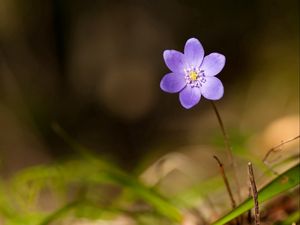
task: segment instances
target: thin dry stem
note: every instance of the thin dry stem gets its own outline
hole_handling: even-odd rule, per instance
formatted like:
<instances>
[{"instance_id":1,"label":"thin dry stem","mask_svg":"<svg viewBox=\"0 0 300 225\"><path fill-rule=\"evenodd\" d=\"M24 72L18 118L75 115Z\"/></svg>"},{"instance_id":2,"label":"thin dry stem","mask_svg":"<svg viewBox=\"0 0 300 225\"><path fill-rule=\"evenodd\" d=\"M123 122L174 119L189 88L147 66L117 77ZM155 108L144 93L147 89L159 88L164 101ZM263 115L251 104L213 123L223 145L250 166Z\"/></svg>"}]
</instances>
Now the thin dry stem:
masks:
<instances>
[{"instance_id":1,"label":"thin dry stem","mask_svg":"<svg viewBox=\"0 0 300 225\"><path fill-rule=\"evenodd\" d=\"M211 102L212 106L215 113L217 117L219 125L221 129L224 141L224 142L227 152L230 164L232 165L234 178L236 187L237 189L238 197L238 201L241 202L241 190L237 172L237 166L233 156L232 149L226 130L219 112L214 102L212 100Z\"/></svg>"},{"instance_id":2,"label":"thin dry stem","mask_svg":"<svg viewBox=\"0 0 300 225\"><path fill-rule=\"evenodd\" d=\"M251 188L251 192L254 202L254 215L255 225L259 225L260 223L260 215L258 199L258 194L255 179L253 171L252 163L250 162L248 162L248 171L249 177Z\"/></svg>"},{"instance_id":3,"label":"thin dry stem","mask_svg":"<svg viewBox=\"0 0 300 225\"><path fill-rule=\"evenodd\" d=\"M223 179L229 196L231 201L232 208L235 208L236 207L236 203L233 196L228 180L226 175L225 172L223 165L217 156L213 156L214 158L217 162L219 166L221 174Z\"/></svg>"},{"instance_id":4,"label":"thin dry stem","mask_svg":"<svg viewBox=\"0 0 300 225\"><path fill-rule=\"evenodd\" d=\"M272 152L280 151L279 150L279 148L286 144L295 140L299 138L300 138L300 135L299 135L295 137L285 141L283 141L279 144L276 146L275 146L268 151L264 157L263 160L264 164L266 162L268 157L269 157Z\"/></svg>"}]
</instances>

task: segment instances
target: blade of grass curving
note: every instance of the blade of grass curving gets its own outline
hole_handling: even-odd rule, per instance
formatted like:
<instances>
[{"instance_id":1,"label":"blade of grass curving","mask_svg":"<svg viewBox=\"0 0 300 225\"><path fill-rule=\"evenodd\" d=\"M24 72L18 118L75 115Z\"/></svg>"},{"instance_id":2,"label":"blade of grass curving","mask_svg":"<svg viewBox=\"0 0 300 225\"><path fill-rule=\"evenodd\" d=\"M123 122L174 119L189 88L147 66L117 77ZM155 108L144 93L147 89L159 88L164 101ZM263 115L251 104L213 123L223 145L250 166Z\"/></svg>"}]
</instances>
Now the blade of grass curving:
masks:
<instances>
[{"instance_id":1,"label":"blade of grass curving","mask_svg":"<svg viewBox=\"0 0 300 225\"><path fill-rule=\"evenodd\" d=\"M48 225L56 222L66 217L70 214L74 215L77 218L86 218L90 220L96 220L102 217L105 219L109 218L109 220L123 213L131 217L136 221L141 216L148 216L153 217L160 220L165 219L160 214L156 214L153 211L136 213L119 208L113 207L105 207L103 208L93 201L89 200L79 200L77 201L70 202L66 204L59 208L51 214L45 217L36 224L41 225ZM88 208L89 212L85 211L87 206ZM17 224L22 224L21 222Z\"/></svg>"},{"instance_id":2,"label":"blade of grass curving","mask_svg":"<svg viewBox=\"0 0 300 225\"><path fill-rule=\"evenodd\" d=\"M60 208L53 213L49 215L43 220L42 221L39 225L47 225L51 223L53 221L61 217L66 214L66 213L70 211L80 204L82 204L82 202L78 201L73 201L75 202L71 202L65 205L61 208Z\"/></svg>"},{"instance_id":3,"label":"blade of grass curving","mask_svg":"<svg viewBox=\"0 0 300 225\"><path fill-rule=\"evenodd\" d=\"M261 203L274 197L279 194L288 190L295 187L295 186L299 185L300 175L300 171L299 164L297 164L273 180L259 191L258 194L258 199L259 203ZM212 225L222 225L227 223L234 219L245 212L253 207L253 202L252 198L249 198L241 204L238 207L231 211L229 213L213 223Z\"/></svg>"},{"instance_id":4,"label":"blade of grass curving","mask_svg":"<svg viewBox=\"0 0 300 225\"><path fill-rule=\"evenodd\" d=\"M44 183L44 187L50 185L50 183L57 184L58 181L63 180L68 184L75 183L81 183L86 185L91 184L98 184L111 183L126 189L134 196L143 200L153 207L153 209L163 216L172 220L180 221L181 217L179 210L167 199L162 196L156 191L146 186L136 178L115 167L106 167L96 158L88 158L90 157L79 160L73 160L65 162L62 164L57 164L46 166L36 166L25 170L16 175L13 180L12 183L16 193L22 194L23 192L27 193L28 183L33 184L31 183L39 182Z\"/></svg>"},{"instance_id":5,"label":"blade of grass curving","mask_svg":"<svg viewBox=\"0 0 300 225\"><path fill-rule=\"evenodd\" d=\"M174 206L171 202L162 196L157 192L155 190L151 189L138 180L138 178L126 173L120 169L116 166L93 155L90 150L76 142L69 134L62 129L58 124L54 124L53 127L54 131L64 140L86 160L90 163L99 165L101 169L101 179L99 173L98 179L99 177L101 181L106 176L108 180L127 188L131 190L134 194L142 199L146 202L150 204L157 212L172 220L177 222L181 221L182 217L180 212L178 208ZM95 181L97 181L97 177L95 177Z\"/></svg>"},{"instance_id":6,"label":"blade of grass curving","mask_svg":"<svg viewBox=\"0 0 300 225\"><path fill-rule=\"evenodd\" d=\"M214 176L209 178L208 179L195 184L188 188L184 190L175 196L172 197L172 202L177 206L185 208L192 207L199 202L199 200L207 198L205 197L223 188L223 181L221 176Z\"/></svg>"},{"instance_id":7,"label":"blade of grass curving","mask_svg":"<svg viewBox=\"0 0 300 225\"><path fill-rule=\"evenodd\" d=\"M121 171L117 171L113 172L107 173L107 176L111 177L112 179L116 181L116 183L120 183L125 187L129 188L131 192L145 201L154 207L154 209L161 213L163 215L173 220L178 222L181 221L181 215L178 209L165 198L153 189L151 189L147 187L138 180Z\"/></svg>"}]
</instances>

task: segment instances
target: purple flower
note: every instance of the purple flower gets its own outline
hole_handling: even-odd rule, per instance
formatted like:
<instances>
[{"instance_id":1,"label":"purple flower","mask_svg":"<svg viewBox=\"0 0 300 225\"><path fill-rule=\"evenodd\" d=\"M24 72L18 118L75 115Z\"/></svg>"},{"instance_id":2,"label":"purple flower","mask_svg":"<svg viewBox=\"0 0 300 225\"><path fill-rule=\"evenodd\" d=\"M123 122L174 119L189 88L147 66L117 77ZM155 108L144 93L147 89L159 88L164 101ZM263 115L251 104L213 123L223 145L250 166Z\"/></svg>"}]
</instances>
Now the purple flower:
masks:
<instances>
[{"instance_id":1,"label":"purple flower","mask_svg":"<svg viewBox=\"0 0 300 225\"><path fill-rule=\"evenodd\" d=\"M198 39L194 38L190 38L186 43L184 49L184 53L174 50L165 50L163 54L164 60L167 66L172 72L167 74L161 80L160 86L163 91L170 93L175 93L179 92L179 98L182 106L188 109L196 105L200 101L201 95L210 100L218 100L223 96L224 88L220 80L215 77L223 68L225 64L225 56L218 53L212 53L204 57L204 50Z\"/></svg>"}]
</instances>

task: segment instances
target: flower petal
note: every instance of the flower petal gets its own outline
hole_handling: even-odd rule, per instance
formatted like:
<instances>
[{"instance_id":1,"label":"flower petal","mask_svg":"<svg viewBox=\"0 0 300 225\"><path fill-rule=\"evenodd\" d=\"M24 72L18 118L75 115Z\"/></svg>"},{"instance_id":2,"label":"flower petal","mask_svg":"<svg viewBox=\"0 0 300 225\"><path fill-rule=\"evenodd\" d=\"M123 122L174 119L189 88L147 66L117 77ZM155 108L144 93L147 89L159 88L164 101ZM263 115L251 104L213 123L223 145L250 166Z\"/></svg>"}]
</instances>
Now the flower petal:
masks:
<instances>
[{"instance_id":1,"label":"flower petal","mask_svg":"<svg viewBox=\"0 0 300 225\"><path fill-rule=\"evenodd\" d=\"M181 52L174 50L165 50L163 54L164 60L168 68L173 72L184 72L185 63L184 56Z\"/></svg>"},{"instance_id":2,"label":"flower petal","mask_svg":"<svg viewBox=\"0 0 300 225\"><path fill-rule=\"evenodd\" d=\"M203 47L198 39L194 38L190 38L186 43L184 49L184 53L186 61L187 64L191 67L193 67L198 68L201 64L203 60L204 55L204 51Z\"/></svg>"},{"instance_id":3,"label":"flower petal","mask_svg":"<svg viewBox=\"0 0 300 225\"><path fill-rule=\"evenodd\" d=\"M188 109L194 106L200 101L201 95L200 88L196 87L192 87L189 85L188 85L180 92L179 97L181 104L184 108Z\"/></svg>"},{"instance_id":4,"label":"flower petal","mask_svg":"<svg viewBox=\"0 0 300 225\"><path fill-rule=\"evenodd\" d=\"M225 64L225 56L221 54L217 53L212 53L204 57L204 59L200 68L202 70L204 70L205 75L208 76L214 76L218 74L223 68Z\"/></svg>"},{"instance_id":5,"label":"flower petal","mask_svg":"<svg viewBox=\"0 0 300 225\"><path fill-rule=\"evenodd\" d=\"M222 83L218 78L214 77L206 77L206 82L201 84L203 85L200 87L201 91L201 94L206 98L212 100L216 100L221 99L224 93L224 88Z\"/></svg>"},{"instance_id":6,"label":"flower petal","mask_svg":"<svg viewBox=\"0 0 300 225\"><path fill-rule=\"evenodd\" d=\"M162 79L160 83L160 87L163 91L171 93L175 93L180 91L181 90L185 87L186 83L185 79L184 74L176 73L170 73L166 75L165 75Z\"/></svg>"}]
</instances>

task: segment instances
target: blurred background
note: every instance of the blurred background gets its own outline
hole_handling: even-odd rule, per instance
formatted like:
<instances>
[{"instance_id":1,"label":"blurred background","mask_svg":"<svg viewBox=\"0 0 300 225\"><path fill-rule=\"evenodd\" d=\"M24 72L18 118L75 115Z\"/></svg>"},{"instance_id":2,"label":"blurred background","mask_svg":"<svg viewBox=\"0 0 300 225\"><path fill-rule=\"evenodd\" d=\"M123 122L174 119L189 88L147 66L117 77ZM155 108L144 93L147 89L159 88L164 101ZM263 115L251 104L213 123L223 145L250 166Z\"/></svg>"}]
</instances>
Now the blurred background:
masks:
<instances>
[{"instance_id":1,"label":"blurred background","mask_svg":"<svg viewBox=\"0 0 300 225\"><path fill-rule=\"evenodd\" d=\"M217 104L234 146L234 150L239 160L246 160L243 154L251 154L261 159L269 148L299 134L299 4L297 0L282 1L278 0L270 1L200 1L196 0L130 1L28 0L0 0L0 167L2 176L6 177L24 168L73 156L74 152L52 129L52 124L57 123L77 141L127 171L144 171L145 180L151 183L155 179L150 166L161 159L170 159L170 168L181 167L198 177L207 177L218 171L211 155L218 154L223 158L223 141L215 116L209 102L203 98L197 106L190 110L183 109L178 100L178 96L164 93L159 88L160 79L168 72L161 55L164 49L176 49L182 51L186 40L191 37L197 37L202 43L206 53L219 52L225 55L227 60L224 70L218 76L225 85L225 95ZM296 150L297 141L285 147L285 155L290 147Z\"/></svg>"}]
</instances>

